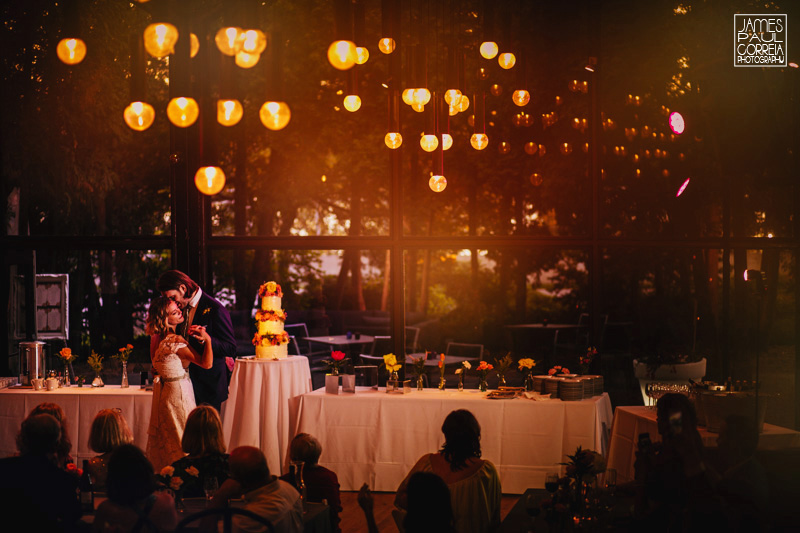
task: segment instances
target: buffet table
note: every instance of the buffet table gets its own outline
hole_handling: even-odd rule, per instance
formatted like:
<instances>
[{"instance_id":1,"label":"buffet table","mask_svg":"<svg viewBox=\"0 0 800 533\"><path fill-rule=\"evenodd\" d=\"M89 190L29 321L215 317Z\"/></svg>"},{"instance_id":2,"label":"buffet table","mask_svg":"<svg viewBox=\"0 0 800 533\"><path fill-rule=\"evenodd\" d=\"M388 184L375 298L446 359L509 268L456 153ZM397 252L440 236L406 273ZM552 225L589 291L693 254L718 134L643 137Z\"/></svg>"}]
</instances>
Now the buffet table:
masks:
<instances>
[{"instance_id":1,"label":"buffet table","mask_svg":"<svg viewBox=\"0 0 800 533\"><path fill-rule=\"evenodd\" d=\"M657 442L661 440L658 432L656 411L642 406L620 406L615 409L608 460L608 468L617 469L617 484L633 480L636 445L640 433L649 433L652 442ZM773 450L800 447L800 432L786 428L765 423L763 431L760 435L758 449L763 450ZM707 447L716 447L718 434L709 432L706 428L701 426L699 430L703 443Z\"/></svg>"},{"instance_id":2,"label":"buffet table","mask_svg":"<svg viewBox=\"0 0 800 533\"><path fill-rule=\"evenodd\" d=\"M311 391L311 377L308 360L305 356L291 356L283 360L261 360L242 358L236 360L229 388L229 398L222 406L223 433L229 450L242 446L256 446L264 452L270 469L273 473L280 474L286 464L293 425L290 421L289 399Z\"/></svg>"},{"instance_id":3,"label":"buffet table","mask_svg":"<svg viewBox=\"0 0 800 533\"><path fill-rule=\"evenodd\" d=\"M46 402L58 404L65 412L69 434L73 444L71 455L79 466L82 460L97 455L88 448L88 440L92 421L99 410L110 408L119 408L129 425L134 437L134 444L145 450L152 403L152 391L142 389L138 387L120 388L120 386L109 385L99 388L74 386L61 388L51 391L35 391L29 388L8 388L0 390L0 458L15 454L17 450L15 440L21 423L34 407L41 403Z\"/></svg>"},{"instance_id":4,"label":"buffet table","mask_svg":"<svg viewBox=\"0 0 800 533\"><path fill-rule=\"evenodd\" d=\"M297 412L297 432L309 432L320 440L323 450L320 463L337 473L341 490L356 492L365 481L375 491L395 491L409 470L423 454L437 451L443 443L441 425L447 414L456 409L469 409L481 424L482 457L493 462L498 469L504 494L521 494L529 487L543 487L545 474L559 470L562 462L580 446L605 453L613 415L608 394L575 402L555 400L537 402L525 399L490 400L477 390L455 391L429 389L402 394L388 394L383 390L358 387L355 394L328 395L322 389L306 394L295 400Z\"/></svg>"}]
</instances>

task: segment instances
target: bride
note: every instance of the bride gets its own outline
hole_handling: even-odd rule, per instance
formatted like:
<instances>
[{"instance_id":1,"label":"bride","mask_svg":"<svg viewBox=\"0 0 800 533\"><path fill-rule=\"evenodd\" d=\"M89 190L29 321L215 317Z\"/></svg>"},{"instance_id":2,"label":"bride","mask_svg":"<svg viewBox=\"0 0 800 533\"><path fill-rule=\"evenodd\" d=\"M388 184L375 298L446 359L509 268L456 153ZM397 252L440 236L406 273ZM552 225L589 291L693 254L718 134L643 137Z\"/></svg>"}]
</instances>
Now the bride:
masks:
<instances>
[{"instance_id":1,"label":"bride","mask_svg":"<svg viewBox=\"0 0 800 533\"><path fill-rule=\"evenodd\" d=\"M175 333L175 327L185 321L182 312L174 302L164 297L158 297L151 302L145 331L151 336L151 358L154 372L159 376L154 380L152 410L148 431L147 454L156 472L184 456L181 441L188 414L195 406L194 393L187 369L191 362L206 369L211 368L213 355L210 337L203 326L190 326L188 334L198 339L202 344L204 353L200 354L189 346L185 338Z\"/></svg>"}]
</instances>

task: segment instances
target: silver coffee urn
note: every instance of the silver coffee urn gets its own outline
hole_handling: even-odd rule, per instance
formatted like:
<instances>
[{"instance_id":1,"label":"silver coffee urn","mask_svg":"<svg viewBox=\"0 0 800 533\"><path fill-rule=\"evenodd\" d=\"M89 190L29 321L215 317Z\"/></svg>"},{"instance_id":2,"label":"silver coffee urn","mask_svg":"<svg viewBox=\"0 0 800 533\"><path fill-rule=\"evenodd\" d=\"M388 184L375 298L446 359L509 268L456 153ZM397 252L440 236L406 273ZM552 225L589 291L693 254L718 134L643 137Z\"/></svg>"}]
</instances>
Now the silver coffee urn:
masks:
<instances>
[{"instance_id":1,"label":"silver coffee urn","mask_svg":"<svg viewBox=\"0 0 800 533\"><path fill-rule=\"evenodd\" d=\"M41 341L26 341L19 344L20 368L19 383L24 386L31 386L31 378L46 377L45 356L45 349L46 343Z\"/></svg>"}]
</instances>

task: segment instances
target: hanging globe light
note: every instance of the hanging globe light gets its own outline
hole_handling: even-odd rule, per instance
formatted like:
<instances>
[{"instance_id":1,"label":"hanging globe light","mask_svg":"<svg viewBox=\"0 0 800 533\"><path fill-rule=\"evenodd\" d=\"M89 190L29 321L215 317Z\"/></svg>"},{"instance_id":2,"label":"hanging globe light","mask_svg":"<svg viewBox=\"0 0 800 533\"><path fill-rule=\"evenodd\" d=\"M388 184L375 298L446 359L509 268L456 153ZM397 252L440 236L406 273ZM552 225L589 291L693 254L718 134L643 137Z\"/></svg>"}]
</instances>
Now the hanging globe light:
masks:
<instances>
[{"instance_id":1,"label":"hanging globe light","mask_svg":"<svg viewBox=\"0 0 800 533\"><path fill-rule=\"evenodd\" d=\"M499 96L503 93L502 86L500 85L495 83L490 86L490 93L494 96Z\"/></svg>"},{"instance_id":2,"label":"hanging globe light","mask_svg":"<svg viewBox=\"0 0 800 533\"><path fill-rule=\"evenodd\" d=\"M428 134L424 134L420 139L420 145L423 150L427 152L433 152L438 147L439 143L438 139L436 135Z\"/></svg>"},{"instance_id":3,"label":"hanging globe light","mask_svg":"<svg viewBox=\"0 0 800 533\"><path fill-rule=\"evenodd\" d=\"M426 88L419 88L414 90L412 98L412 103L426 105L430 102L431 96L431 92Z\"/></svg>"},{"instance_id":4,"label":"hanging globe light","mask_svg":"<svg viewBox=\"0 0 800 533\"><path fill-rule=\"evenodd\" d=\"M190 58L194 58L198 54L199 50L199 40L196 34L192 33L190 35Z\"/></svg>"},{"instance_id":5,"label":"hanging globe light","mask_svg":"<svg viewBox=\"0 0 800 533\"><path fill-rule=\"evenodd\" d=\"M68 65L74 65L80 63L85 57L87 50L86 45L83 40L76 38L69 38L60 40L56 49L57 55L62 62Z\"/></svg>"},{"instance_id":6,"label":"hanging globe light","mask_svg":"<svg viewBox=\"0 0 800 533\"><path fill-rule=\"evenodd\" d=\"M458 106L450 105L448 108L448 112L449 116L453 116L457 115L459 111Z\"/></svg>"},{"instance_id":7,"label":"hanging globe light","mask_svg":"<svg viewBox=\"0 0 800 533\"><path fill-rule=\"evenodd\" d=\"M178 127L189 127L197 120L199 113L199 108L197 103L193 98L181 97L171 99L167 107L167 115L171 123Z\"/></svg>"},{"instance_id":8,"label":"hanging globe light","mask_svg":"<svg viewBox=\"0 0 800 533\"><path fill-rule=\"evenodd\" d=\"M425 105L421 103L414 102L411 104L411 108L415 111L420 113L424 111Z\"/></svg>"},{"instance_id":9,"label":"hanging globe light","mask_svg":"<svg viewBox=\"0 0 800 533\"><path fill-rule=\"evenodd\" d=\"M498 146L498 152L503 155L507 154L511 151L511 147L509 143L505 141L502 141Z\"/></svg>"},{"instance_id":10,"label":"hanging globe light","mask_svg":"<svg viewBox=\"0 0 800 533\"><path fill-rule=\"evenodd\" d=\"M530 94L527 90L521 89L517 89L519 90L515 90L512 96L512 100L515 105L522 107L528 104L530 100Z\"/></svg>"},{"instance_id":11,"label":"hanging globe light","mask_svg":"<svg viewBox=\"0 0 800 533\"><path fill-rule=\"evenodd\" d=\"M356 47L356 64L360 65L364 64L368 61L369 55L369 50L365 47Z\"/></svg>"},{"instance_id":12,"label":"hanging globe light","mask_svg":"<svg viewBox=\"0 0 800 533\"><path fill-rule=\"evenodd\" d=\"M199 168L195 175L195 184L198 190L202 193L210 196L219 193L224 187L226 180L225 174L220 167L214 166L205 166Z\"/></svg>"},{"instance_id":13,"label":"hanging globe light","mask_svg":"<svg viewBox=\"0 0 800 533\"><path fill-rule=\"evenodd\" d=\"M488 135L479 133L474 133L471 137L470 142L471 146L477 150L481 150L485 149L488 145Z\"/></svg>"},{"instance_id":14,"label":"hanging globe light","mask_svg":"<svg viewBox=\"0 0 800 533\"><path fill-rule=\"evenodd\" d=\"M414 90L413 88L406 88L408 89L404 89L401 96L404 103L410 106L413 102L413 98Z\"/></svg>"},{"instance_id":15,"label":"hanging globe light","mask_svg":"<svg viewBox=\"0 0 800 533\"><path fill-rule=\"evenodd\" d=\"M267 101L263 104L259 113L260 119L264 126L271 130L275 131L283 129L289 122L291 117L291 113L288 105L284 102Z\"/></svg>"},{"instance_id":16,"label":"hanging globe light","mask_svg":"<svg viewBox=\"0 0 800 533\"><path fill-rule=\"evenodd\" d=\"M138 102L131 102L125 109L123 113L123 117L126 124L132 129L136 131L143 131L149 128L154 121L155 115L154 108L148 103L136 101Z\"/></svg>"},{"instance_id":17,"label":"hanging globe light","mask_svg":"<svg viewBox=\"0 0 800 533\"><path fill-rule=\"evenodd\" d=\"M483 58L488 59L492 59L497 56L499 49L497 43L492 41L486 41L481 44L479 48L480 54Z\"/></svg>"},{"instance_id":18,"label":"hanging globe light","mask_svg":"<svg viewBox=\"0 0 800 533\"><path fill-rule=\"evenodd\" d=\"M527 142L524 146L524 151L529 155L533 155L537 152L538 148L538 147L537 143L530 141L532 142Z\"/></svg>"},{"instance_id":19,"label":"hanging globe light","mask_svg":"<svg viewBox=\"0 0 800 533\"><path fill-rule=\"evenodd\" d=\"M391 54L395 50L396 44L394 39L387 37L385 37L379 40L378 47L381 52L385 54Z\"/></svg>"},{"instance_id":20,"label":"hanging globe light","mask_svg":"<svg viewBox=\"0 0 800 533\"><path fill-rule=\"evenodd\" d=\"M347 70L351 68L355 65L357 57L356 45L352 41L344 40L338 40L340 41L335 41L329 46L327 55L330 63L334 68L341 70Z\"/></svg>"},{"instance_id":21,"label":"hanging globe light","mask_svg":"<svg viewBox=\"0 0 800 533\"><path fill-rule=\"evenodd\" d=\"M179 36L177 28L173 25L168 23L155 23L147 26L143 35L145 48L149 54L160 59L174 52L174 48Z\"/></svg>"},{"instance_id":22,"label":"hanging globe light","mask_svg":"<svg viewBox=\"0 0 800 533\"><path fill-rule=\"evenodd\" d=\"M357 95L349 95L344 98L344 105L345 109L351 112L357 111L361 106L361 98Z\"/></svg>"},{"instance_id":23,"label":"hanging globe light","mask_svg":"<svg viewBox=\"0 0 800 533\"><path fill-rule=\"evenodd\" d=\"M466 111L469 107L470 103L470 101L467 95L462 95L460 99L459 98L458 107L458 112L462 112Z\"/></svg>"},{"instance_id":24,"label":"hanging globe light","mask_svg":"<svg viewBox=\"0 0 800 533\"><path fill-rule=\"evenodd\" d=\"M445 189L447 185L447 181L445 177L441 175L433 175L429 180L429 186L432 191L437 192L441 192Z\"/></svg>"},{"instance_id":25,"label":"hanging globe light","mask_svg":"<svg viewBox=\"0 0 800 533\"><path fill-rule=\"evenodd\" d=\"M243 115L243 109L242 105L238 100L232 99L221 99L217 101L217 119L218 123L224 126L232 126L238 123L241 119Z\"/></svg>"},{"instance_id":26,"label":"hanging globe light","mask_svg":"<svg viewBox=\"0 0 800 533\"><path fill-rule=\"evenodd\" d=\"M261 30L253 29L245 30L241 39L241 51L251 54L261 54L266 49L267 43L267 37Z\"/></svg>"},{"instance_id":27,"label":"hanging globe light","mask_svg":"<svg viewBox=\"0 0 800 533\"><path fill-rule=\"evenodd\" d=\"M514 53L506 52L508 53L503 53L498 56L498 62L501 68L506 69L511 69L515 65L516 59Z\"/></svg>"},{"instance_id":28,"label":"hanging globe light","mask_svg":"<svg viewBox=\"0 0 800 533\"><path fill-rule=\"evenodd\" d=\"M251 68L258 63L260 58L260 54L253 53L249 53L242 50L235 53L235 64L241 68Z\"/></svg>"},{"instance_id":29,"label":"hanging globe light","mask_svg":"<svg viewBox=\"0 0 800 533\"><path fill-rule=\"evenodd\" d=\"M402 143L402 137L400 133L396 132L390 132L385 135L384 141L387 147L391 149L396 149L400 147Z\"/></svg>"},{"instance_id":30,"label":"hanging globe light","mask_svg":"<svg viewBox=\"0 0 800 533\"><path fill-rule=\"evenodd\" d=\"M560 145L560 152L564 155L569 155L573 150L572 146L569 143L565 142Z\"/></svg>"},{"instance_id":31,"label":"hanging globe light","mask_svg":"<svg viewBox=\"0 0 800 533\"><path fill-rule=\"evenodd\" d=\"M531 174L530 178L529 178L532 185L537 187L541 185L543 181L541 174L535 172Z\"/></svg>"},{"instance_id":32,"label":"hanging globe light","mask_svg":"<svg viewBox=\"0 0 800 533\"><path fill-rule=\"evenodd\" d=\"M232 26L222 28L215 34L215 42L220 52L228 56L235 56L237 52L241 50L243 39L243 31L241 28Z\"/></svg>"},{"instance_id":33,"label":"hanging globe light","mask_svg":"<svg viewBox=\"0 0 800 533\"><path fill-rule=\"evenodd\" d=\"M443 151L447 151L451 148L453 143L453 139L451 135L446 133L442 134L442 143Z\"/></svg>"},{"instance_id":34,"label":"hanging globe light","mask_svg":"<svg viewBox=\"0 0 800 533\"><path fill-rule=\"evenodd\" d=\"M450 89L445 92L444 99L449 106L457 106L462 95L461 91L457 89Z\"/></svg>"}]
</instances>

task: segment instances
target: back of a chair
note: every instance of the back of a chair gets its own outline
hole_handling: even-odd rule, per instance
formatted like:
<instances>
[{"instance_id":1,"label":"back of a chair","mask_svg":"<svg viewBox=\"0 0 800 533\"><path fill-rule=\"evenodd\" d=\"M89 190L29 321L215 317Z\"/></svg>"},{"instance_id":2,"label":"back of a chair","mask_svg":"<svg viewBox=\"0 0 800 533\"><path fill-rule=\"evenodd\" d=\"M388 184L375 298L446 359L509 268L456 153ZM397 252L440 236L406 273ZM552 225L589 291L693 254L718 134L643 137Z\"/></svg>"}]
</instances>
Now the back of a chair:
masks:
<instances>
[{"instance_id":1,"label":"back of a chair","mask_svg":"<svg viewBox=\"0 0 800 533\"><path fill-rule=\"evenodd\" d=\"M267 519L251 511L245 509L233 507L226 507L215 509L207 509L193 514L185 518L179 522L175 530L176 533L196 530L196 527L189 527L189 525L210 516L218 515L223 521L223 529L224 533L232 533L232 519L234 515L241 515L247 517L261 525L265 526L267 533L275 533L275 529L272 523Z\"/></svg>"},{"instance_id":2,"label":"back of a chair","mask_svg":"<svg viewBox=\"0 0 800 533\"><path fill-rule=\"evenodd\" d=\"M484 348L482 344L475 344L448 342L446 349L445 354L449 355L472 358L478 359L482 359L483 355L483 350Z\"/></svg>"},{"instance_id":3,"label":"back of a chair","mask_svg":"<svg viewBox=\"0 0 800 533\"><path fill-rule=\"evenodd\" d=\"M382 356L392 352L392 340L390 336L375 336L371 349L370 354L372 356L380 356L382 361Z\"/></svg>"},{"instance_id":4,"label":"back of a chair","mask_svg":"<svg viewBox=\"0 0 800 533\"><path fill-rule=\"evenodd\" d=\"M382 356L376 356L364 354L360 354L360 358L363 365L372 365L380 367L384 366L384 360Z\"/></svg>"},{"instance_id":5,"label":"back of a chair","mask_svg":"<svg viewBox=\"0 0 800 533\"><path fill-rule=\"evenodd\" d=\"M303 354L307 354L309 350L309 346L305 338L309 336L306 324L304 323L296 323L294 324L285 324L284 329L289 336L294 338L298 351L298 355ZM290 348L291 350L291 343Z\"/></svg>"},{"instance_id":6,"label":"back of a chair","mask_svg":"<svg viewBox=\"0 0 800 533\"><path fill-rule=\"evenodd\" d=\"M418 345L420 332L420 328L411 326L405 326L405 347L407 353L413 353L417 352Z\"/></svg>"}]
</instances>

